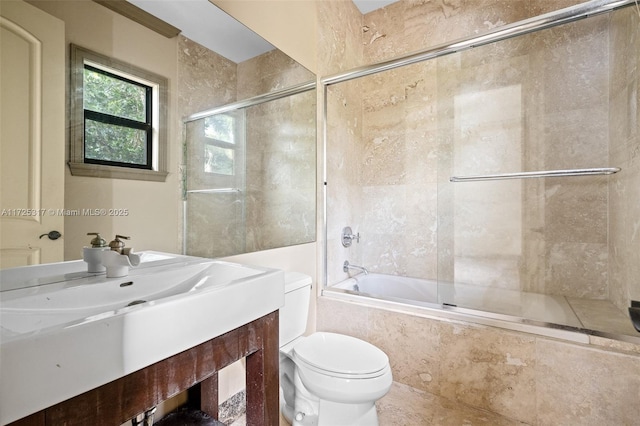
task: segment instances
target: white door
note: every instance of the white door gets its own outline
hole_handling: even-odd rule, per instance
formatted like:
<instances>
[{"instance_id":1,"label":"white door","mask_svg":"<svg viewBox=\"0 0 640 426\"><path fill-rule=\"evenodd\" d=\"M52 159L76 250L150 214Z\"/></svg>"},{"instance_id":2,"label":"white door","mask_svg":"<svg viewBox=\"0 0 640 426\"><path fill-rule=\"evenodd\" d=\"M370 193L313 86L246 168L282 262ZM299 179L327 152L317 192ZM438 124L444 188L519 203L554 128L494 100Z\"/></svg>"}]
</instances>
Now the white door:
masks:
<instances>
[{"instance_id":1,"label":"white door","mask_svg":"<svg viewBox=\"0 0 640 426\"><path fill-rule=\"evenodd\" d=\"M20 0L0 0L0 230L0 268L63 261L63 238L49 239L49 232L56 231L63 235L64 217L65 117L65 42L64 22Z\"/></svg>"}]
</instances>

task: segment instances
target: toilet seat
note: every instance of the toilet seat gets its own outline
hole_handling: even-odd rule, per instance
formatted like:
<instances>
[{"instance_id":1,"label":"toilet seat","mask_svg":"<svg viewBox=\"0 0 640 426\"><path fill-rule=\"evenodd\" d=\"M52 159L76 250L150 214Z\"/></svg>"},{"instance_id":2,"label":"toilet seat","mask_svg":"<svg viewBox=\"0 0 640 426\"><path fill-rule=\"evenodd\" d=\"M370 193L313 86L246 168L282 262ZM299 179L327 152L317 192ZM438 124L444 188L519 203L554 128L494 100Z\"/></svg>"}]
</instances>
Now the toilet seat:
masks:
<instances>
[{"instance_id":1,"label":"toilet seat","mask_svg":"<svg viewBox=\"0 0 640 426\"><path fill-rule=\"evenodd\" d=\"M367 342L353 337L333 333L321 332L316 332L296 344L293 350L293 355L298 365L302 364L307 368L317 373L339 378L350 379L367 379L379 377L388 372L389 359L383 351Z\"/></svg>"}]
</instances>

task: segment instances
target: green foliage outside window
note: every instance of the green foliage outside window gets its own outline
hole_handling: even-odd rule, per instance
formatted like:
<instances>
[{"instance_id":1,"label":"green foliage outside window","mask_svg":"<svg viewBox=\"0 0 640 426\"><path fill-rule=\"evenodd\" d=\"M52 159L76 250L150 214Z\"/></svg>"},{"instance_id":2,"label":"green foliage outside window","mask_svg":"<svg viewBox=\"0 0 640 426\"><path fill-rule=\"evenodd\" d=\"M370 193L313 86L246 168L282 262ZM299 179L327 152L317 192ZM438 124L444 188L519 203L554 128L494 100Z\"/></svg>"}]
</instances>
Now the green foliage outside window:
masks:
<instances>
[{"instance_id":1,"label":"green foliage outside window","mask_svg":"<svg viewBox=\"0 0 640 426\"><path fill-rule=\"evenodd\" d=\"M146 132L136 129L107 124L90 120L85 120L85 158L97 160L137 164L146 164L147 155L146 150Z\"/></svg>"},{"instance_id":2,"label":"green foliage outside window","mask_svg":"<svg viewBox=\"0 0 640 426\"><path fill-rule=\"evenodd\" d=\"M209 144L205 144L205 173L216 173L226 175L234 175L234 150Z\"/></svg>"},{"instance_id":3,"label":"green foliage outside window","mask_svg":"<svg viewBox=\"0 0 640 426\"><path fill-rule=\"evenodd\" d=\"M148 130L142 129L147 120L147 93L148 87L128 81L85 67L83 96L85 113L85 158L103 161L143 165L147 165ZM91 112L99 113L100 120L95 118Z\"/></svg>"}]
</instances>

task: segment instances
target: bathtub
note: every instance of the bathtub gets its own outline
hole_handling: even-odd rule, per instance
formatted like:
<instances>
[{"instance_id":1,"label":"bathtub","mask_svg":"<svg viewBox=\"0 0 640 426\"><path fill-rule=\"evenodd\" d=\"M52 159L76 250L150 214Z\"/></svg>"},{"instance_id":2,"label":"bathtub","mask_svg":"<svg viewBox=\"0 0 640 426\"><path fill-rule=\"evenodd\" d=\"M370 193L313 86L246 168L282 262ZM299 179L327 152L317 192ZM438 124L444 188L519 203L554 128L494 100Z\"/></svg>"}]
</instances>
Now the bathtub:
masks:
<instances>
[{"instance_id":1,"label":"bathtub","mask_svg":"<svg viewBox=\"0 0 640 426\"><path fill-rule=\"evenodd\" d=\"M367 274L360 274L350 278L335 285L333 288L346 290L358 293L364 296L367 296L409 303L416 302L421 303L434 304L438 304L438 288L437 281L406 277L373 273Z\"/></svg>"},{"instance_id":2,"label":"bathtub","mask_svg":"<svg viewBox=\"0 0 640 426\"><path fill-rule=\"evenodd\" d=\"M489 316L493 318L521 321L529 321L581 329L582 325L566 297L526 292L492 287L485 287L461 283L440 282L432 280L374 273L355 275L326 289L330 291L342 292L361 297L393 302L407 305L443 309L455 310L476 316Z\"/></svg>"}]
</instances>

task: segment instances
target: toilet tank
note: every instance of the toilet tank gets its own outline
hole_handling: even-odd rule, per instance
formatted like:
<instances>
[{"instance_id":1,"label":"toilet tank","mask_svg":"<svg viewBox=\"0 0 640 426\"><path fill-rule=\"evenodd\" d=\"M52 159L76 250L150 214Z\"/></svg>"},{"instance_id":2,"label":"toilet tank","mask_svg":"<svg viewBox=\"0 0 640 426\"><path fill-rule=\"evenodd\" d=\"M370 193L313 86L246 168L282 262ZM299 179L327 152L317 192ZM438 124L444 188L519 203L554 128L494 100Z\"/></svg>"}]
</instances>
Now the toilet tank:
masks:
<instances>
[{"instance_id":1,"label":"toilet tank","mask_svg":"<svg viewBox=\"0 0 640 426\"><path fill-rule=\"evenodd\" d=\"M303 335L306 329L311 292L311 288L312 280L310 276L296 272L285 272L285 296L284 305L279 311L279 346L281 347L298 337Z\"/></svg>"}]
</instances>

